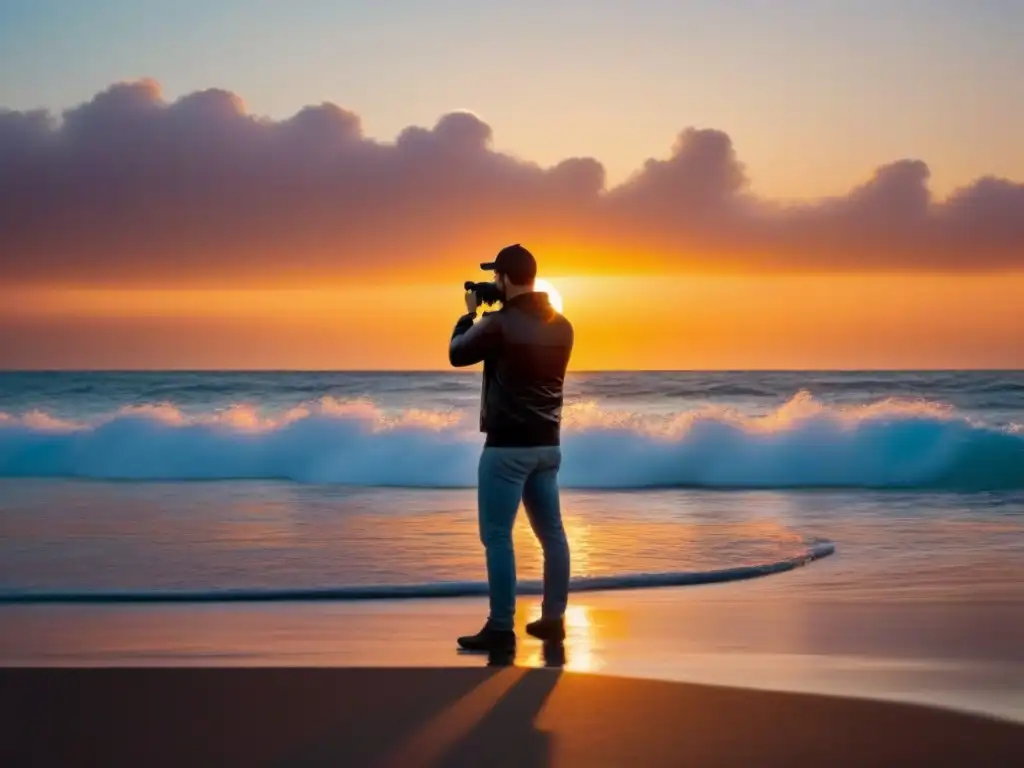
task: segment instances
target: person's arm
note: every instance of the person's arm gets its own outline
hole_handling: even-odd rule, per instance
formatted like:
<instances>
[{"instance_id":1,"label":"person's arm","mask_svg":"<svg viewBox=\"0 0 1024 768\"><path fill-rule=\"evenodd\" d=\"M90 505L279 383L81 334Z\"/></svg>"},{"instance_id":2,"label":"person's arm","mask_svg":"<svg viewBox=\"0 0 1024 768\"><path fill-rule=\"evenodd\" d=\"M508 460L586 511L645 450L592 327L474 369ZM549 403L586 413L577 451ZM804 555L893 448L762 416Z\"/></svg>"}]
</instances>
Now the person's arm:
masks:
<instances>
[{"instance_id":1,"label":"person's arm","mask_svg":"<svg viewBox=\"0 0 1024 768\"><path fill-rule=\"evenodd\" d=\"M499 346L501 338L500 319L496 314L486 314L474 324L472 314L466 314L459 318L452 335L449 348L449 360L453 367L466 367L482 361Z\"/></svg>"}]
</instances>

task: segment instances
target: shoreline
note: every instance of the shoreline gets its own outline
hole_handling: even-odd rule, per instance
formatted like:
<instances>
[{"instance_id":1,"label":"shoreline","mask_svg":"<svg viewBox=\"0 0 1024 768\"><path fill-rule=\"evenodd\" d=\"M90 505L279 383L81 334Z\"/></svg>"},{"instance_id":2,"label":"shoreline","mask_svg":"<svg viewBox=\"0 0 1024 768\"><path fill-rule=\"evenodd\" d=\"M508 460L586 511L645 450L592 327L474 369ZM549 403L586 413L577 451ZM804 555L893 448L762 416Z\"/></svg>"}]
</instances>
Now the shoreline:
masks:
<instances>
[{"instance_id":1,"label":"shoreline","mask_svg":"<svg viewBox=\"0 0 1024 768\"><path fill-rule=\"evenodd\" d=\"M986 599L941 597L926 589L915 599L876 600L850 591L839 594L823 587L831 559L778 576L741 583L580 595L570 602L564 658L557 664L565 671L626 678L914 703L983 714L1024 723L1024 619L1019 610L1019 593L991 593ZM455 636L478 628L486 614L486 600L479 598L427 600L230 604L0 605L0 665L7 667L154 667L481 668L487 659L456 653ZM523 625L540 611L536 598L520 599L516 619L520 641L514 662L517 668L540 668L550 664L540 643L524 635Z\"/></svg>"},{"instance_id":2,"label":"shoreline","mask_svg":"<svg viewBox=\"0 0 1024 768\"><path fill-rule=\"evenodd\" d=\"M154 590L24 591L20 592L0 591L0 605L60 605L176 603L191 604L206 603L307 602L322 601L342 602L355 601L434 599L486 596L489 588L486 581L409 584L277 589L273 588L189 590ZM835 553L835 544L826 540L819 540L809 544L801 554L769 563L700 571L682 571L605 576L578 576L571 578L570 597L583 593L700 586L745 581L786 573L809 565ZM534 579L518 581L516 593L518 597L543 595L543 581Z\"/></svg>"}]
</instances>

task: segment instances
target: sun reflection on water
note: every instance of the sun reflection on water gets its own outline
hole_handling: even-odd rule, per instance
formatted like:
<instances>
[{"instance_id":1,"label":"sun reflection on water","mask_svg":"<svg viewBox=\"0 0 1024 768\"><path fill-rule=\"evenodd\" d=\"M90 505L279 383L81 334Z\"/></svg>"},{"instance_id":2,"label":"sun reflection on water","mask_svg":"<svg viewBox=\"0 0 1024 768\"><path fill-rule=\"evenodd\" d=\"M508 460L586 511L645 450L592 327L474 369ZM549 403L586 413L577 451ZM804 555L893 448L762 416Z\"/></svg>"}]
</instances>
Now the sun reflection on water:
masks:
<instances>
[{"instance_id":1,"label":"sun reflection on water","mask_svg":"<svg viewBox=\"0 0 1024 768\"><path fill-rule=\"evenodd\" d=\"M566 638L562 649L540 644L521 661L523 665L531 667L558 666L570 671L595 672L603 668L603 663L597 651L598 643L597 628L592 611L588 606L580 604L570 604L567 609L565 617L566 625ZM523 623L540 619L541 609L540 603L533 603Z\"/></svg>"},{"instance_id":2,"label":"sun reflection on water","mask_svg":"<svg viewBox=\"0 0 1024 768\"><path fill-rule=\"evenodd\" d=\"M592 526L578 516L570 515L563 515L563 525L569 545L573 576L583 576L592 574L592 554L594 547L592 539ZM539 541L522 515L513 532L515 552L527 555L519 565L525 565L520 574L528 579L540 576L543 563L543 550Z\"/></svg>"}]
</instances>

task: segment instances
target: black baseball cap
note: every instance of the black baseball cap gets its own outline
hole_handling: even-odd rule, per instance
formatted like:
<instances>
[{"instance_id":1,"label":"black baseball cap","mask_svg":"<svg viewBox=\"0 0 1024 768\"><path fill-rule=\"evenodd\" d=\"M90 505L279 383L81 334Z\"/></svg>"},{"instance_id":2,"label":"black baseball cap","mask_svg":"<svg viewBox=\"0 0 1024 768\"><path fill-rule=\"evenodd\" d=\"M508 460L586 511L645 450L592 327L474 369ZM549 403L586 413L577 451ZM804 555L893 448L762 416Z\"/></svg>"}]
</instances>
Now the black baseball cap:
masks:
<instances>
[{"instance_id":1,"label":"black baseball cap","mask_svg":"<svg viewBox=\"0 0 1024 768\"><path fill-rule=\"evenodd\" d=\"M535 280L537 271L536 259L526 248L519 244L514 244L501 249L493 261L480 264L482 270L491 270L506 275L515 283L519 285L529 283Z\"/></svg>"}]
</instances>

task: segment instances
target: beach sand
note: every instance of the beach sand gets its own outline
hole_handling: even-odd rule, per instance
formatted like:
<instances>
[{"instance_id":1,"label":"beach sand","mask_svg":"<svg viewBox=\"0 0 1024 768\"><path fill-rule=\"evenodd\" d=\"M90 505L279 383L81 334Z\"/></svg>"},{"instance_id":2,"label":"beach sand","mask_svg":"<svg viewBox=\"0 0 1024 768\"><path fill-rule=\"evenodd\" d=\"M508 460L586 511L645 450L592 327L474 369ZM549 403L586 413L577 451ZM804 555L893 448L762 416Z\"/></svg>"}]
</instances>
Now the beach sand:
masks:
<instances>
[{"instance_id":1,"label":"beach sand","mask_svg":"<svg viewBox=\"0 0 1024 768\"><path fill-rule=\"evenodd\" d=\"M480 598L365 602L143 605L32 605L0 607L0 680L4 729L0 765L465 765L478 766L837 765L1024 766L1024 626L1019 589L1004 588L960 591L943 582L864 589L847 584L842 564L826 561L796 572L738 584L576 595L571 599L567 642L560 652L523 635L522 627L539 609L536 599L520 599L517 623L521 639L514 659L494 659L456 652L454 636L480 628L487 603Z\"/></svg>"},{"instance_id":2,"label":"beach sand","mask_svg":"<svg viewBox=\"0 0 1024 768\"><path fill-rule=\"evenodd\" d=\"M938 766L1015 766L1024 758L1024 725L904 704L638 680L517 667L465 669L195 669L13 669L0 672L5 737L0 748L0 765L200 766L205 765L491 766L811 766L921 765Z\"/></svg>"},{"instance_id":3,"label":"beach sand","mask_svg":"<svg viewBox=\"0 0 1024 768\"><path fill-rule=\"evenodd\" d=\"M960 591L948 580L912 586L907 582L862 588L860 574L848 574L839 556L790 573L743 583L572 595L563 669L572 672L927 704L1024 722L1024 587L981 590L972 572L972 591ZM480 657L458 655L454 637L480 628L487 611L486 599L467 598L400 601L143 605L48 605L0 606L0 666L38 666L481 667ZM534 668L550 663L538 642L524 635L523 625L540 611L537 599L520 599L516 620L521 639L515 665Z\"/></svg>"}]
</instances>

